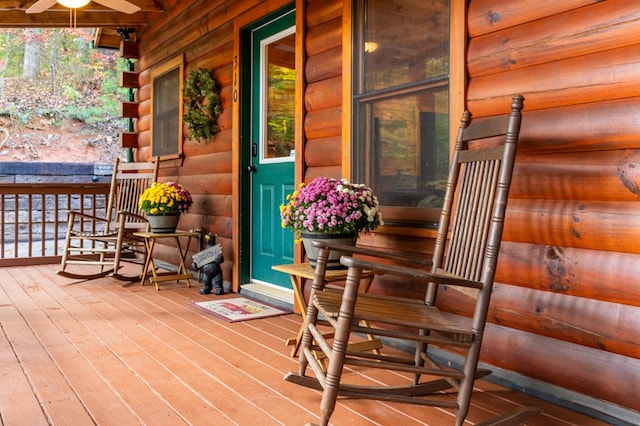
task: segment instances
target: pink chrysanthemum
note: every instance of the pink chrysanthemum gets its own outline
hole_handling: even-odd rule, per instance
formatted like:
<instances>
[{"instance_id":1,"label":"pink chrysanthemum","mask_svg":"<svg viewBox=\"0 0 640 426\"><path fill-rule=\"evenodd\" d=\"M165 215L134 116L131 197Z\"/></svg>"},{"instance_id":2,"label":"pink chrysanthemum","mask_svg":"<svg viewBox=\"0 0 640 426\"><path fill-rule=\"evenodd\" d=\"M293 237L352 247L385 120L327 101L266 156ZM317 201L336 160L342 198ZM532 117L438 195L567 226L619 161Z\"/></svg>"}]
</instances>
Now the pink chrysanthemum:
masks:
<instances>
[{"instance_id":1,"label":"pink chrysanthemum","mask_svg":"<svg viewBox=\"0 0 640 426\"><path fill-rule=\"evenodd\" d=\"M377 198L373 193L371 189L363 184L353 184L345 180L323 177L318 177L308 184L301 184L299 189L287 196L287 202L280 206L280 210L283 227L291 229L297 234L301 232L347 233L369 232L383 224Z\"/></svg>"}]
</instances>

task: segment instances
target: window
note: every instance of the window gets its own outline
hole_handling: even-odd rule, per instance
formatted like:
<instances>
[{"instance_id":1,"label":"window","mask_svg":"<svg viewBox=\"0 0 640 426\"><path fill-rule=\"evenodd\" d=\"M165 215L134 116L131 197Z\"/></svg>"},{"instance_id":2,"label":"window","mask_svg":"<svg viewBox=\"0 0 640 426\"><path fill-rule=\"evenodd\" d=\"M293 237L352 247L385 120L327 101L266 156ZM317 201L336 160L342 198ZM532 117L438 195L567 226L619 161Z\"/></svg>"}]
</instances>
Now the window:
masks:
<instances>
[{"instance_id":1,"label":"window","mask_svg":"<svg viewBox=\"0 0 640 426\"><path fill-rule=\"evenodd\" d=\"M263 43L264 49L261 61L265 62L262 67L265 74L263 101L264 117L261 118L266 121L262 130L266 137L260 137L263 145L261 152L265 159L273 159L277 160L287 156L290 161L293 161L292 153L295 147L294 129L295 109L295 26L266 39Z\"/></svg>"},{"instance_id":2,"label":"window","mask_svg":"<svg viewBox=\"0 0 640 426\"><path fill-rule=\"evenodd\" d=\"M151 76L152 80L152 89L151 93L152 107L151 113L152 117L151 125L152 139L152 155L167 158L176 158L182 155L182 123L183 109L182 96L183 74L183 57L180 56L152 70Z\"/></svg>"},{"instance_id":3,"label":"window","mask_svg":"<svg viewBox=\"0 0 640 426\"><path fill-rule=\"evenodd\" d=\"M449 163L449 0L420 1L412 0L356 0L354 12L357 22L354 26L355 56L353 91L353 180L367 182L379 197L387 224L414 222L429 224L436 222L443 198Z\"/></svg>"}]
</instances>

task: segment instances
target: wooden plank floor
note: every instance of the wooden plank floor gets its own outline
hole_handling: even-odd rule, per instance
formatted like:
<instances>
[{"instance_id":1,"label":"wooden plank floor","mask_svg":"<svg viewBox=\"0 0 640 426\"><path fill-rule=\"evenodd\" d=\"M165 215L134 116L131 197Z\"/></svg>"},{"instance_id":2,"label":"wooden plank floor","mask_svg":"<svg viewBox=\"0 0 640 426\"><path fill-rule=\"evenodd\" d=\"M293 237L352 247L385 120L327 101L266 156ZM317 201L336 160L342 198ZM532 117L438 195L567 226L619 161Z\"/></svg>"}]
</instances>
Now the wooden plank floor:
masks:
<instances>
[{"instance_id":1,"label":"wooden plank floor","mask_svg":"<svg viewBox=\"0 0 640 426\"><path fill-rule=\"evenodd\" d=\"M91 281L78 281L56 275L57 265L3 268L0 272L0 418L2 425L170 425L177 424L300 425L318 420L320 393L283 381L286 372L296 370L297 364L283 343L299 329L301 318L297 314L237 323L228 323L192 307L189 302L216 298L199 295L197 281L190 289L179 283L169 282L158 292L152 287L105 278ZM331 421L337 425L446 425L452 423L453 415L447 410L373 401L341 399ZM472 424L512 410L522 404L540 406L544 411L526 425L599 425L603 423L484 381L478 381L467 423ZM382 373L349 373L363 382L391 379Z\"/></svg>"}]
</instances>

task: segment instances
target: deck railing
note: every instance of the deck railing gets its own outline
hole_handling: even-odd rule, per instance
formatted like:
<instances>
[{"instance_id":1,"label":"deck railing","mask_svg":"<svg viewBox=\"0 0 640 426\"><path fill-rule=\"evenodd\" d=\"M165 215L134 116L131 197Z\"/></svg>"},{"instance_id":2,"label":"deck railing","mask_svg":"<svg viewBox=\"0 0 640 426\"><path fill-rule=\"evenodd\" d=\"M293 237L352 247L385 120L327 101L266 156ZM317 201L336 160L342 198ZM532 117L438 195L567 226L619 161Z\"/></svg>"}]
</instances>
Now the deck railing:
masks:
<instances>
[{"instance_id":1,"label":"deck railing","mask_svg":"<svg viewBox=\"0 0 640 426\"><path fill-rule=\"evenodd\" d=\"M2 249L0 256L0 266L28 265L59 262L63 250L67 226L67 212L73 210L104 217L106 206L106 200L109 190L110 183L0 183L0 245Z\"/></svg>"}]
</instances>

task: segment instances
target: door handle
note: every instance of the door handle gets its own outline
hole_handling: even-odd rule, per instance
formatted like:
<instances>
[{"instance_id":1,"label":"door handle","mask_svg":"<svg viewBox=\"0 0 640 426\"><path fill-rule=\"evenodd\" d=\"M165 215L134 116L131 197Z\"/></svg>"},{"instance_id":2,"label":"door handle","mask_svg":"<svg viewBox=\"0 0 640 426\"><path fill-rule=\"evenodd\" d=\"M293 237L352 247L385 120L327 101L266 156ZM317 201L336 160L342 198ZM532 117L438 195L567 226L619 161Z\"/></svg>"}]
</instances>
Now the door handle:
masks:
<instances>
[{"instance_id":1,"label":"door handle","mask_svg":"<svg viewBox=\"0 0 640 426\"><path fill-rule=\"evenodd\" d=\"M253 164L252 164L247 167L247 172L254 173L258 172L257 171L257 166Z\"/></svg>"}]
</instances>

